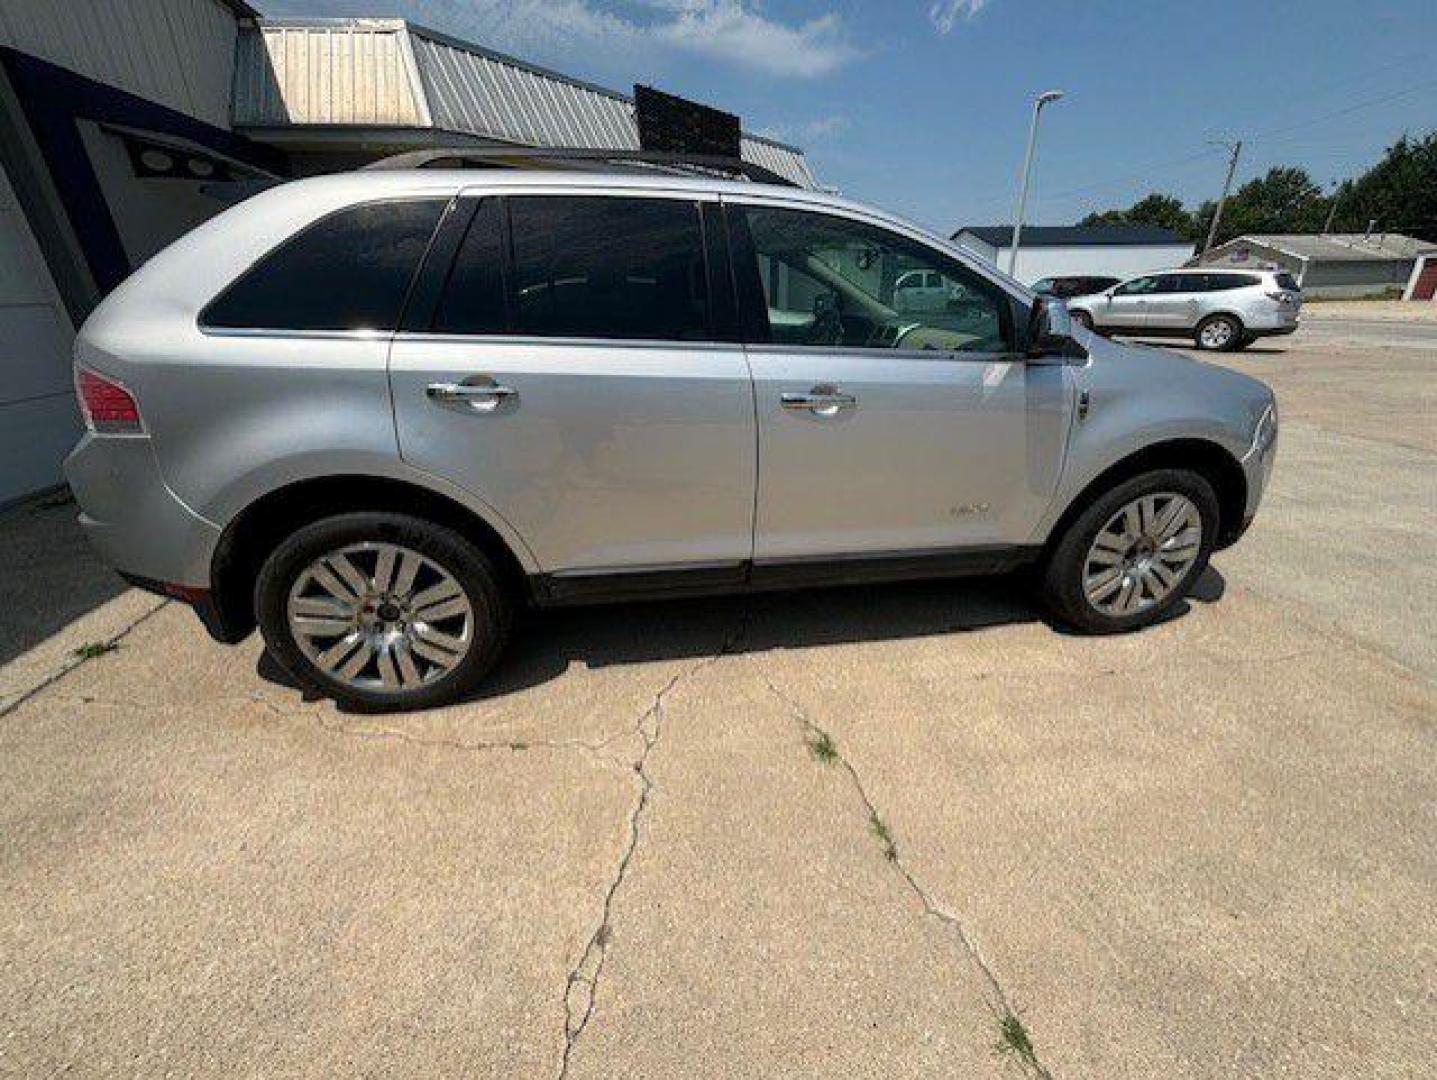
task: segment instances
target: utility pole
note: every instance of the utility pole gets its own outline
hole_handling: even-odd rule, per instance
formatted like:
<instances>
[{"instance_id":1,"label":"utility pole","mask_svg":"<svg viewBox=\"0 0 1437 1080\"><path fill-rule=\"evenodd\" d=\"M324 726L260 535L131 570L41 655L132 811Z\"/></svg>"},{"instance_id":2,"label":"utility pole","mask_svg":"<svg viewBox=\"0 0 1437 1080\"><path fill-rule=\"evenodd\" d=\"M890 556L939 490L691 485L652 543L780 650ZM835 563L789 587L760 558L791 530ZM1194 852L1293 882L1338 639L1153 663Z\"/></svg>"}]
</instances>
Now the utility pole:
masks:
<instances>
[{"instance_id":1,"label":"utility pole","mask_svg":"<svg viewBox=\"0 0 1437 1080\"><path fill-rule=\"evenodd\" d=\"M1322 235L1326 235L1330 234L1342 191L1338 183L1334 180L1332 184L1332 189L1330 207L1322 231Z\"/></svg>"},{"instance_id":2,"label":"utility pole","mask_svg":"<svg viewBox=\"0 0 1437 1080\"><path fill-rule=\"evenodd\" d=\"M1218 143L1228 148L1230 155L1229 164L1221 196L1218 202L1201 255L1205 255L1214 243L1235 172L1243 144L1241 139L1231 143L1224 141Z\"/></svg>"},{"instance_id":3,"label":"utility pole","mask_svg":"<svg viewBox=\"0 0 1437 1080\"><path fill-rule=\"evenodd\" d=\"M1031 168L1034 155L1040 114L1044 106L1063 97L1063 91L1053 91L1043 92L1035 101L1022 171L1019 196L1015 212L1015 221L1011 242L1007 272L1011 277L1015 274L1016 260L1020 242Z\"/></svg>"}]
</instances>

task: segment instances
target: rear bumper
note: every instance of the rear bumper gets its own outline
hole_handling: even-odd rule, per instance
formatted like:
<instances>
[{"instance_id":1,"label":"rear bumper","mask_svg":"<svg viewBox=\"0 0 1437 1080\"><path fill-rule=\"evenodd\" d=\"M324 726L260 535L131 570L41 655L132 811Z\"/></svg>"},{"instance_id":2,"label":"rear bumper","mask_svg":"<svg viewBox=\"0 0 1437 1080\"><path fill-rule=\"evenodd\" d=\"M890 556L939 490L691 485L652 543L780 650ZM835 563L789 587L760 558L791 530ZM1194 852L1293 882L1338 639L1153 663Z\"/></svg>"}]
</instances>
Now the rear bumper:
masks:
<instances>
[{"instance_id":1,"label":"rear bumper","mask_svg":"<svg viewBox=\"0 0 1437 1080\"><path fill-rule=\"evenodd\" d=\"M1276 327L1266 328L1259 327L1251 328L1249 332L1255 336L1263 337L1272 336L1290 335L1296 331L1300 325L1295 321L1290 324Z\"/></svg>"},{"instance_id":2,"label":"rear bumper","mask_svg":"<svg viewBox=\"0 0 1437 1080\"><path fill-rule=\"evenodd\" d=\"M65 474L81 511L79 521L89 541L105 562L123 575L200 590L210 589L210 562L221 530L186 507L165 485L147 436L99 436L88 433L65 461Z\"/></svg>"}]
</instances>

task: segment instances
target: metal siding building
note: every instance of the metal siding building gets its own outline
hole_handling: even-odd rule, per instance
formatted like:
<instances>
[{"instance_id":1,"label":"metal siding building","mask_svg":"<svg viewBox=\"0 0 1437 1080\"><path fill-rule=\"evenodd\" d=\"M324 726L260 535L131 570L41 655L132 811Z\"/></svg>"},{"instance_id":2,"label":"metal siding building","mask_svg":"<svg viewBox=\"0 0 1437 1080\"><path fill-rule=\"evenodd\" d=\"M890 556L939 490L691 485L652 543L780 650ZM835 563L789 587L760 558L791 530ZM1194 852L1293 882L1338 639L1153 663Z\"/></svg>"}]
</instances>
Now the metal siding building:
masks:
<instances>
[{"instance_id":1,"label":"metal siding building","mask_svg":"<svg viewBox=\"0 0 1437 1080\"><path fill-rule=\"evenodd\" d=\"M424 145L489 145L636 150L641 146L631 98L399 19L287 19L262 21L242 28L235 74L233 123L256 139L276 142L326 168L357 152L355 128L366 128L363 143L398 150ZM800 150L769 139L743 134L742 157L806 188L818 186Z\"/></svg>"},{"instance_id":2,"label":"metal siding building","mask_svg":"<svg viewBox=\"0 0 1437 1080\"><path fill-rule=\"evenodd\" d=\"M1331 298L1358 297L1386 291L1400 293L1407 285L1420 255L1437 252L1437 245L1396 233L1363 234L1283 234L1242 236L1215 247L1199 260L1202 264L1237 268L1270 266L1285 268L1294 275L1308 296Z\"/></svg>"},{"instance_id":3,"label":"metal siding building","mask_svg":"<svg viewBox=\"0 0 1437 1080\"><path fill-rule=\"evenodd\" d=\"M218 181L279 179L358 166L390 153L426 146L505 145L624 150L639 147L633 102L623 95L395 19L263 20L241 0L0 0L0 504L60 482L61 459L81 430L71 387L70 353L75 329L101 297L155 251L223 208ZM816 185L800 150L745 134L743 156L804 186Z\"/></svg>"},{"instance_id":4,"label":"metal siding building","mask_svg":"<svg viewBox=\"0 0 1437 1080\"><path fill-rule=\"evenodd\" d=\"M216 126L228 127L238 14L248 13L246 6L212 0L6 0L0 7L0 44L56 64L99 83L116 88Z\"/></svg>"}]
</instances>

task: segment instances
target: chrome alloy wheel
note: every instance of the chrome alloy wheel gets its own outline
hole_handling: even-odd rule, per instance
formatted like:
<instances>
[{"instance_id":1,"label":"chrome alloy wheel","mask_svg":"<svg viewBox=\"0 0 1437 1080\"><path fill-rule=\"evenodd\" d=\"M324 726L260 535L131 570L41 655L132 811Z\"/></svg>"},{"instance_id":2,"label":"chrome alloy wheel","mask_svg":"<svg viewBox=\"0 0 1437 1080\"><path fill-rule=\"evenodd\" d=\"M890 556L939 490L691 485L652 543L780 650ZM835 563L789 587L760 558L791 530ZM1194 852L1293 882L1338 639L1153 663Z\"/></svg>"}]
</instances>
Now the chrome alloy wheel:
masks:
<instances>
[{"instance_id":1,"label":"chrome alloy wheel","mask_svg":"<svg viewBox=\"0 0 1437 1080\"><path fill-rule=\"evenodd\" d=\"M1205 348L1220 350L1231 342L1235 334L1234 326L1227 318L1214 319L1203 326L1200 331L1200 342Z\"/></svg>"},{"instance_id":2,"label":"chrome alloy wheel","mask_svg":"<svg viewBox=\"0 0 1437 1080\"><path fill-rule=\"evenodd\" d=\"M448 674L461 663L473 645L475 617L470 600L455 577L430 558L397 544L367 541L331 551L314 560L298 575L288 595L286 617L291 634L304 655L330 678L356 689L396 693L427 686Z\"/></svg>"},{"instance_id":3,"label":"chrome alloy wheel","mask_svg":"<svg viewBox=\"0 0 1437 1080\"><path fill-rule=\"evenodd\" d=\"M1144 495L1126 504L1113 515L1095 537L1084 562L1083 589L1089 604L1104 615L1122 618L1146 611L1160 604L1184 582L1200 554L1203 536L1201 515L1194 503L1183 495L1168 492Z\"/></svg>"}]
</instances>

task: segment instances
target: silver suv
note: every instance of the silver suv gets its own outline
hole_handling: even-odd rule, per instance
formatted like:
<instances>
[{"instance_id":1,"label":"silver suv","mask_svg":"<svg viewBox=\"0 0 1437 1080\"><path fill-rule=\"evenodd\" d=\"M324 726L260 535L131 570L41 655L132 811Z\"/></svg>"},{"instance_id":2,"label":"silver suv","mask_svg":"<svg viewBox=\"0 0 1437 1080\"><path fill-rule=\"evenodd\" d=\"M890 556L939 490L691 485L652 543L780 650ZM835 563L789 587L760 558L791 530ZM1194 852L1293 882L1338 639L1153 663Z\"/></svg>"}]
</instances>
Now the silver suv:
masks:
<instances>
[{"instance_id":1,"label":"silver suv","mask_svg":"<svg viewBox=\"0 0 1437 1080\"><path fill-rule=\"evenodd\" d=\"M1092 330L1146 337L1192 337L1199 350L1230 351L1244 348L1260 337L1289 334L1298 328L1302 297L1298 282L1286 271L1199 268L1168 271L1142 276L1091 295L1071 298L1067 303L1074 319Z\"/></svg>"},{"instance_id":2,"label":"silver suv","mask_svg":"<svg viewBox=\"0 0 1437 1080\"><path fill-rule=\"evenodd\" d=\"M76 386L90 429L66 463L85 529L101 553L131 581L193 604L215 638L236 643L258 625L272 654L304 686L361 709L429 706L468 693L496 663L520 607L999 571L1030 565L1056 618L1091 632L1127 631L1165 617L1202 572L1212 551L1237 540L1255 513L1273 462L1277 422L1272 392L1251 378L1179 356L1109 343L1072 326L1065 311L944 241L890 216L823 194L755 184L649 174L408 170L313 178L267 191L213 219L152 259L93 312L76 342ZM895 287L915 270L940 275L945 301L921 312L894 303Z\"/></svg>"}]
</instances>

